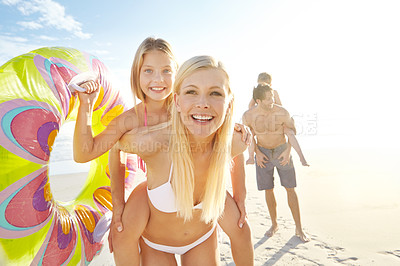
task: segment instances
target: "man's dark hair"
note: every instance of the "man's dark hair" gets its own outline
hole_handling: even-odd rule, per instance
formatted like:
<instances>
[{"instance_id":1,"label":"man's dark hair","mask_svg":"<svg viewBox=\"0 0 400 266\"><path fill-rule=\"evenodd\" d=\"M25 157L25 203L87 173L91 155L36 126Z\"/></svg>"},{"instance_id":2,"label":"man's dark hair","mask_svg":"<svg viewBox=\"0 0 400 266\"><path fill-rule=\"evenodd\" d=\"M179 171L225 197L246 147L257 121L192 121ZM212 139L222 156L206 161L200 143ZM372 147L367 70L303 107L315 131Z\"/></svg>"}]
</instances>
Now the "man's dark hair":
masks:
<instances>
[{"instance_id":1,"label":"man's dark hair","mask_svg":"<svg viewBox=\"0 0 400 266\"><path fill-rule=\"evenodd\" d=\"M253 98L255 102L257 99L262 100L264 100L266 96L265 97L266 92L272 91L272 88L267 84L258 84L253 90Z\"/></svg>"}]
</instances>

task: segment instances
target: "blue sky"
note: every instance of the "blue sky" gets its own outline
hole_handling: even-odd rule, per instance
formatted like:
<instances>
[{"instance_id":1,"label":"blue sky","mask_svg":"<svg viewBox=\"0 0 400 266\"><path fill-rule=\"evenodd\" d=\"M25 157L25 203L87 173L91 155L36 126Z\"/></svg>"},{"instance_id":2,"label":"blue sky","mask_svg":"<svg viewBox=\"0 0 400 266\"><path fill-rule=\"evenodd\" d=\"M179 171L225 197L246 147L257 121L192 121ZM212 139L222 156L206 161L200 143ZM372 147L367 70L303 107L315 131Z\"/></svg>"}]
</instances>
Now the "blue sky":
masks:
<instances>
[{"instance_id":1,"label":"blue sky","mask_svg":"<svg viewBox=\"0 0 400 266\"><path fill-rule=\"evenodd\" d=\"M375 129L384 124L393 124L394 113L399 113L397 94L400 88L398 80L400 69L400 17L400 3L396 0L342 0L332 1L316 0L212 1L152 1L34 0L0 0L0 65L16 56L44 46L61 46L77 48L96 55L103 60L114 75L116 86L129 94L129 73L134 54L141 41L148 36L162 37L171 43L180 62L198 54L210 54L222 60L230 73L233 89L236 95L238 117L245 111L259 72L265 71L272 74L274 88L279 92L284 106L294 115L299 117L316 114L321 119L338 119L342 122L353 124L355 119Z\"/></svg>"}]
</instances>

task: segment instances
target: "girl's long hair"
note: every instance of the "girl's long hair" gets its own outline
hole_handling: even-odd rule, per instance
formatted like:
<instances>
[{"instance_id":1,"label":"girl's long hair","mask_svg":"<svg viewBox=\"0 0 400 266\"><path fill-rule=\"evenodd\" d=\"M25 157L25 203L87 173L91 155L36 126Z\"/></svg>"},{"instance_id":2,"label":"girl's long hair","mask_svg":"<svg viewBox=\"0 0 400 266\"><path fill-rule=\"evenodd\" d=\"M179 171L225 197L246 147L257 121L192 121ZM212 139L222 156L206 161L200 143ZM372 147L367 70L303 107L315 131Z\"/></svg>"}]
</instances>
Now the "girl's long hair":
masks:
<instances>
[{"instance_id":1,"label":"girl's long hair","mask_svg":"<svg viewBox=\"0 0 400 266\"><path fill-rule=\"evenodd\" d=\"M216 133L213 142L213 148L210 160L205 188L201 198L202 204L202 214L201 219L207 223L211 222L215 223L222 213L224 209L226 193L226 183L227 179L230 174L231 147L233 128L233 95L229 86L229 77L221 63L210 56L199 56L191 58L187 61L179 68L174 85L174 93L179 94L182 81L199 69L218 69L223 71L226 75L227 81L229 106L223 123ZM189 140L188 131L182 121L175 104L171 104L172 128L172 133L170 139L170 153L173 166L172 186L176 197L176 203L179 217L184 217L185 221L192 219L194 201L193 197L194 191L194 165L191 148Z\"/></svg>"},{"instance_id":2,"label":"girl's long hair","mask_svg":"<svg viewBox=\"0 0 400 266\"><path fill-rule=\"evenodd\" d=\"M173 52L170 44L166 41L160 38L156 39L152 37L148 37L141 43L137 50L132 64L130 81L131 85L131 89L133 93L134 99L134 104L136 107L136 98L144 102L146 96L143 92L140 87L140 73L142 65L143 65L144 55L150 52L155 50L164 52L175 64L175 68L179 67L178 66L176 59ZM171 93L166 100L168 108L172 102L173 98L173 94Z\"/></svg>"}]
</instances>

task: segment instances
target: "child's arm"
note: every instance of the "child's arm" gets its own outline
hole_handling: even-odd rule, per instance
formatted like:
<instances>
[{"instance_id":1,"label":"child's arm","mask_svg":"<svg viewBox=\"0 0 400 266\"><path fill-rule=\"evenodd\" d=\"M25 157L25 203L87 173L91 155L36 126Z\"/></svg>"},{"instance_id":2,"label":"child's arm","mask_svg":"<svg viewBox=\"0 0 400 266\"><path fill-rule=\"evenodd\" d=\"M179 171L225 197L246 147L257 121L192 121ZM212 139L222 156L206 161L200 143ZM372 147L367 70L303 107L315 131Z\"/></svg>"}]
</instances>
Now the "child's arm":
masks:
<instances>
[{"instance_id":1,"label":"child's arm","mask_svg":"<svg viewBox=\"0 0 400 266\"><path fill-rule=\"evenodd\" d=\"M233 166L231 170L231 178L233 194L234 199L240 212L240 216L238 221L238 225L241 229L246 221L245 220L247 214L245 206L246 192L245 176L244 161L244 154L240 154L233 159Z\"/></svg>"},{"instance_id":2,"label":"child's arm","mask_svg":"<svg viewBox=\"0 0 400 266\"><path fill-rule=\"evenodd\" d=\"M254 158L254 152L256 156L255 155L256 160L255 161L259 167L260 166L261 168L265 168L265 164L269 161L269 158L258 149L256 140L256 136L254 130L253 130L251 125L248 120L248 114L246 111L242 117L242 120L244 124L245 125L250 128L250 129L252 133L252 142L249 149L249 161L248 159L249 164L251 163L251 159L250 156L252 156ZM253 161L254 164L254 159Z\"/></svg>"},{"instance_id":3,"label":"child's arm","mask_svg":"<svg viewBox=\"0 0 400 266\"><path fill-rule=\"evenodd\" d=\"M303 154L300 146L295 135L293 130L286 127L284 127L284 132L288 138L288 140L289 144L293 147L298 155L303 166L309 166Z\"/></svg>"},{"instance_id":4,"label":"child's arm","mask_svg":"<svg viewBox=\"0 0 400 266\"><path fill-rule=\"evenodd\" d=\"M74 149L74 160L77 162L86 162L96 158L108 151L125 132L138 126L138 120L133 110L124 113L112 120L108 126L101 133L94 137L92 133L92 115L95 102L99 93L99 84L92 81L81 85L83 87L87 89L87 92L78 92L80 103L78 110L77 118L75 127L73 147Z\"/></svg>"},{"instance_id":5,"label":"child's arm","mask_svg":"<svg viewBox=\"0 0 400 266\"><path fill-rule=\"evenodd\" d=\"M121 156L121 151L115 146L109 151L109 168L110 172L111 192L112 199L113 213L111 227L115 227L115 229L120 233L123 229L123 225L121 220L125 204L125 188L124 183L126 159L125 153L122 153L123 156ZM110 230L109 236L108 236L110 252L113 252L112 239L112 234L113 230Z\"/></svg>"},{"instance_id":6,"label":"child's arm","mask_svg":"<svg viewBox=\"0 0 400 266\"><path fill-rule=\"evenodd\" d=\"M282 104L278 93L275 89L273 92L274 92L274 103L278 105L282 106Z\"/></svg>"},{"instance_id":7,"label":"child's arm","mask_svg":"<svg viewBox=\"0 0 400 266\"><path fill-rule=\"evenodd\" d=\"M235 265L240 266L250 266L254 265L254 251L251 237L251 233L250 226L246 222L241 229L237 227L236 222L241 215L234 201L229 193L227 193L224 211L223 215L218 222L222 229L228 236L230 238L232 255Z\"/></svg>"},{"instance_id":8,"label":"child's arm","mask_svg":"<svg viewBox=\"0 0 400 266\"><path fill-rule=\"evenodd\" d=\"M114 252L114 258L116 265L131 265L140 266L139 240L147 225L150 214L147 195L147 182L143 182L136 187L132 192L127 201L122 216L122 221L124 224L124 230L119 233L115 227L110 227L110 232L113 236L112 237Z\"/></svg>"},{"instance_id":9,"label":"child's arm","mask_svg":"<svg viewBox=\"0 0 400 266\"><path fill-rule=\"evenodd\" d=\"M248 107L249 109L253 108L256 104L256 103L253 98L252 98L249 103Z\"/></svg>"},{"instance_id":10,"label":"child's arm","mask_svg":"<svg viewBox=\"0 0 400 266\"><path fill-rule=\"evenodd\" d=\"M238 225L241 229L245 222L246 214L245 204L246 192L245 178L244 161L244 157L243 153L248 146L249 146L251 142L252 136L251 132L249 128L241 124L236 123L234 129L232 141L232 148L233 166L231 170L232 189L233 189L234 198L241 215L240 216L238 221Z\"/></svg>"}]
</instances>

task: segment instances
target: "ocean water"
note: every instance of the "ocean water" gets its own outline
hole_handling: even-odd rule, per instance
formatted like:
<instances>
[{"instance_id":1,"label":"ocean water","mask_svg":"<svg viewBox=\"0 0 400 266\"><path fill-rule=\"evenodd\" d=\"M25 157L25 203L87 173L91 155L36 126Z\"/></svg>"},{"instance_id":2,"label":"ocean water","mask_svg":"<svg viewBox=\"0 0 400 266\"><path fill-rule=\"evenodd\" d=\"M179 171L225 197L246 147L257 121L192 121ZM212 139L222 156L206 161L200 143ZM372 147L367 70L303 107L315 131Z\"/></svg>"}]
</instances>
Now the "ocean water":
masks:
<instances>
[{"instance_id":1,"label":"ocean water","mask_svg":"<svg viewBox=\"0 0 400 266\"><path fill-rule=\"evenodd\" d=\"M372 147L376 148L383 147L392 147L400 145L393 141L382 132L371 129L370 124L367 120L348 118L321 117L314 113L294 115L297 132L297 137L303 150L307 149L339 147L349 148L350 147ZM54 143L50 158L49 172L51 176L78 173L88 172L90 167L90 163L76 163L73 159L73 137L75 122L69 122L63 125Z\"/></svg>"},{"instance_id":2,"label":"ocean water","mask_svg":"<svg viewBox=\"0 0 400 266\"><path fill-rule=\"evenodd\" d=\"M75 122L68 122L62 126L57 136L53 146L53 149L50 155L49 170L49 177L51 190L54 197L57 201L68 202L74 200L81 191L88 175L90 167L90 163L76 163L73 159L73 135L75 124Z\"/></svg>"},{"instance_id":3,"label":"ocean water","mask_svg":"<svg viewBox=\"0 0 400 266\"><path fill-rule=\"evenodd\" d=\"M368 121L357 119L350 119L322 117L315 114L305 114L295 117L297 132L297 138L302 149L307 159L312 159L307 156L313 150L328 149L342 149L348 153L352 149L361 149L392 148L399 147L400 144L393 141L377 130L372 130ZM49 167L50 183L52 191L56 198L66 201L73 199L73 196L66 199L67 195L78 195L85 181L82 177L88 174L90 167L90 163L76 163L73 159L73 137L75 122L67 122L61 129L56 139L51 153ZM67 187L70 193L66 193L65 179L68 178L68 183L75 184L74 187ZM298 157L293 150L292 155L296 158ZM78 175L72 175L76 173L81 173ZM247 151L245 154L247 158ZM64 175L71 175L67 177Z\"/></svg>"},{"instance_id":4,"label":"ocean water","mask_svg":"<svg viewBox=\"0 0 400 266\"><path fill-rule=\"evenodd\" d=\"M49 171L49 175L52 176L67 174L80 173L85 172L89 172L90 163L76 163L73 159L73 135L75 126L75 122L68 122L62 126L57 136L53 146L53 149L50 156Z\"/></svg>"}]
</instances>

